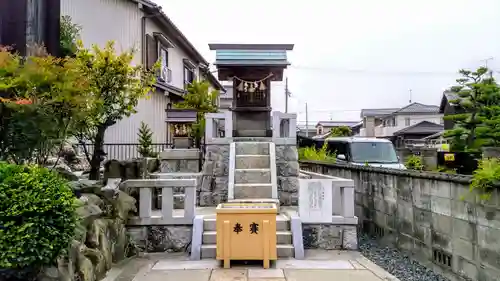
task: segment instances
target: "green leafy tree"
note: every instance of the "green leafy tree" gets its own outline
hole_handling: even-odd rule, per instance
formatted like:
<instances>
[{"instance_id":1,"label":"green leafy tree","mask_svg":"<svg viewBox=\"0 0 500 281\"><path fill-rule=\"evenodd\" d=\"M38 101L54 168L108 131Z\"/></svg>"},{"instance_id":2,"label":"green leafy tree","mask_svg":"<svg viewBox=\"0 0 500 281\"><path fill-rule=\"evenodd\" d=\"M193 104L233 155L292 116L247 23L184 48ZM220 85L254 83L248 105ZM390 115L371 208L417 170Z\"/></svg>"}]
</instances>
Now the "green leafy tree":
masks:
<instances>
[{"instance_id":1,"label":"green leafy tree","mask_svg":"<svg viewBox=\"0 0 500 281\"><path fill-rule=\"evenodd\" d=\"M18 163L33 163L44 164L49 156L58 154L67 138L71 135L76 123L86 114L87 104L91 103L92 97L88 95L86 79L79 70L74 60L69 58L65 59L56 58L43 53L43 48L39 48L41 57L29 57L25 59L4 49L0 51L0 90L2 94L0 100L0 160Z\"/></svg>"},{"instance_id":2,"label":"green leafy tree","mask_svg":"<svg viewBox=\"0 0 500 281\"><path fill-rule=\"evenodd\" d=\"M94 102L89 105L89 114L79 125L79 131L76 137L83 144L89 141L93 144L93 151L91 157L89 151L84 150L90 163L91 169L89 179L99 179L100 175L99 171L103 156L104 135L107 129L122 119L136 113L136 107L140 99L147 98L156 80L155 72L157 65L151 70L147 70L142 66L133 66L132 62L134 55L134 50L130 50L120 53L115 50L114 42L110 41L102 49L95 45L90 49L85 49L80 41L78 45L78 49L76 53L76 60L84 76L89 80L89 92L93 97Z\"/></svg>"},{"instance_id":3,"label":"green leafy tree","mask_svg":"<svg viewBox=\"0 0 500 281\"><path fill-rule=\"evenodd\" d=\"M331 137L341 137L352 136L352 131L350 127L346 126L341 126L337 127L333 127L328 136Z\"/></svg>"},{"instance_id":4,"label":"green leafy tree","mask_svg":"<svg viewBox=\"0 0 500 281\"><path fill-rule=\"evenodd\" d=\"M458 95L458 99L450 102L457 105L464 112L445 117L446 118L454 121L456 127L445 132L445 136L451 140L452 150L457 151L477 151L485 140L477 137L479 132L480 137L489 137L493 136L494 132L490 130L478 130L478 128L484 125L485 118L488 116L495 116L499 115L495 111L498 104L498 87L488 72L488 68L482 67L475 71L461 70L459 72L463 77L456 80L458 85L452 87L450 90Z\"/></svg>"},{"instance_id":5,"label":"green leafy tree","mask_svg":"<svg viewBox=\"0 0 500 281\"><path fill-rule=\"evenodd\" d=\"M73 57L78 49L77 44L81 30L80 26L72 23L72 20L70 16L62 16L60 22L60 42L61 56L64 57L68 56Z\"/></svg>"},{"instance_id":6,"label":"green leafy tree","mask_svg":"<svg viewBox=\"0 0 500 281\"><path fill-rule=\"evenodd\" d=\"M138 140L139 144L138 149L139 154L143 157L156 157L156 153L154 153L152 149L153 137L153 133L147 124L143 122L142 121L138 132Z\"/></svg>"},{"instance_id":7,"label":"green leafy tree","mask_svg":"<svg viewBox=\"0 0 500 281\"><path fill-rule=\"evenodd\" d=\"M186 108L193 109L197 110L197 121L192 127L192 132L196 146L199 147L205 131L205 119L204 117L205 113L214 113L218 111L217 102L219 94L219 91L215 90L210 91L210 83L206 81L193 81L187 88L188 93L184 96L184 100L178 103L174 104L174 107L179 108Z\"/></svg>"}]
</instances>

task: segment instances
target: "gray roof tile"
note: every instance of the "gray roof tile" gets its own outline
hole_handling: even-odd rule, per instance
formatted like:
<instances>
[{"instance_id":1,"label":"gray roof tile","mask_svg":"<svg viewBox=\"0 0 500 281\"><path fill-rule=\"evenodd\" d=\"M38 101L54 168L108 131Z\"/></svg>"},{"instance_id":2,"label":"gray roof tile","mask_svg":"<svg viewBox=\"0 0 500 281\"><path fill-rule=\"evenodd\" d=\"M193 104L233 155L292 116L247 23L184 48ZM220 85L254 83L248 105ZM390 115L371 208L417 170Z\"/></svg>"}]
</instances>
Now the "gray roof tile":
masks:
<instances>
[{"instance_id":1,"label":"gray roof tile","mask_svg":"<svg viewBox=\"0 0 500 281\"><path fill-rule=\"evenodd\" d=\"M362 109L361 112L361 117L380 117L384 116L389 115L398 110L400 109L398 108L383 108L379 109Z\"/></svg>"},{"instance_id":2,"label":"gray roof tile","mask_svg":"<svg viewBox=\"0 0 500 281\"><path fill-rule=\"evenodd\" d=\"M361 122L359 121L319 121L316 126L318 126L320 125L324 127L335 127L346 126L350 127L358 125Z\"/></svg>"},{"instance_id":3,"label":"gray roof tile","mask_svg":"<svg viewBox=\"0 0 500 281\"><path fill-rule=\"evenodd\" d=\"M426 133L433 134L441 131L445 129L443 125L427 121L423 121L416 124L407 127L395 132L394 135L409 134L422 134Z\"/></svg>"},{"instance_id":4,"label":"gray roof tile","mask_svg":"<svg viewBox=\"0 0 500 281\"><path fill-rule=\"evenodd\" d=\"M415 113L439 113L439 106L435 105L427 105L415 102L414 102L392 113L396 114Z\"/></svg>"}]
</instances>

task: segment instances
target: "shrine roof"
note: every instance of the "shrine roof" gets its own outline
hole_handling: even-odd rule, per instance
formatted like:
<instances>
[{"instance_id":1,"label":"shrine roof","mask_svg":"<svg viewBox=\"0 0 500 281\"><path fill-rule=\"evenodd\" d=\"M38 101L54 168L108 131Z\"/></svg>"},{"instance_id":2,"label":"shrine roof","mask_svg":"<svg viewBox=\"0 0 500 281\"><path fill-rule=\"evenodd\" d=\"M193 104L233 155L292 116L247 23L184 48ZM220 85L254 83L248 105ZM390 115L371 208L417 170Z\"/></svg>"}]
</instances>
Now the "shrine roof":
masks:
<instances>
[{"instance_id":1,"label":"shrine roof","mask_svg":"<svg viewBox=\"0 0 500 281\"><path fill-rule=\"evenodd\" d=\"M215 65L222 66L280 66L285 67L290 64L287 59L287 50L293 50L293 44L209 44L210 49L216 51L216 60Z\"/></svg>"}]
</instances>

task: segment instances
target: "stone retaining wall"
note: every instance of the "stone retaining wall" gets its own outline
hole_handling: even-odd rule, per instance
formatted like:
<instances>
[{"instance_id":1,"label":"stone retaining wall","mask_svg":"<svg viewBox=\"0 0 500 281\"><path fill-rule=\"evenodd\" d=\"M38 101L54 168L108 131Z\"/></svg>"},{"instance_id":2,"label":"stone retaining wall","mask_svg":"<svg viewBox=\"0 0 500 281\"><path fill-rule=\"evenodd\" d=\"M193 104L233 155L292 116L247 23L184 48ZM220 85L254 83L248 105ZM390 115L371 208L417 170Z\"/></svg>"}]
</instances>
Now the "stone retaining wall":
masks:
<instances>
[{"instance_id":1,"label":"stone retaining wall","mask_svg":"<svg viewBox=\"0 0 500 281\"><path fill-rule=\"evenodd\" d=\"M288 206L298 206L298 193L299 183L298 179L299 175L299 170L298 155L295 143L290 145L276 145L276 164L278 197L281 205Z\"/></svg>"},{"instance_id":2,"label":"stone retaining wall","mask_svg":"<svg viewBox=\"0 0 500 281\"><path fill-rule=\"evenodd\" d=\"M500 280L500 197L498 189L487 203L480 201L475 194L469 192L470 176L465 176L403 170L398 170L359 166L302 161L301 169L318 173L351 179L355 180L355 192L356 214L363 229L377 235L385 242L393 244L411 254L416 259L454 281L468 279L482 281Z\"/></svg>"},{"instance_id":3,"label":"stone retaining wall","mask_svg":"<svg viewBox=\"0 0 500 281\"><path fill-rule=\"evenodd\" d=\"M228 196L229 157L229 143L225 144L206 144L205 151L205 159L202 170L202 177L197 194L200 207L212 206L216 206L220 203L227 202Z\"/></svg>"},{"instance_id":4,"label":"stone retaining wall","mask_svg":"<svg viewBox=\"0 0 500 281\"><path fill-rule=\"evenodd\" d=\"M69 247L68 257L57 259L57 266L45 269L39 276L38 281L97 281L103 279L112 265L128 257L135 255L140 252L136 244L131 243L125 226L131 211L135 211L135 199L123 192L116 189L103 188L102 184L87 180L83 180L70 183L79 197L80 206L76 209L80 219L75 236Z\"/></svg>"}]
</instances>

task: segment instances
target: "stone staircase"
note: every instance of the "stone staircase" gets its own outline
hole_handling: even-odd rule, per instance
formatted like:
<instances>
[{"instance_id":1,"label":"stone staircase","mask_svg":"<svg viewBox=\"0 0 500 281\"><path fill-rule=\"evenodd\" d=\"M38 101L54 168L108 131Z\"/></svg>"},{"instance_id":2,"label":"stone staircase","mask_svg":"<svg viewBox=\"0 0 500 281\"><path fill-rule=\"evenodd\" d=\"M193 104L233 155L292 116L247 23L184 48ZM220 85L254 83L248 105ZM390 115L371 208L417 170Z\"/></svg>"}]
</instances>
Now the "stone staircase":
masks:
<instances>
[{"instance_id":1,"label":"stone staircase","mask_svg":"<svg viewBox=\"0 0 500 281\"><path fill-rule=\"evenodd\" d=\"M231 145L234 145L234 157L230 156L230 161L234 161L234 171L229 172L234 172L233 189L233 197L228 201L242 199L273 199L272 188L273 190L272 179L270 149L271 143L267 142L236 142ZM232 180L233 176L229 178Z\"/></svg>"},{"instance_id":2,"label":"stone staircase","mask_svg":"<svg viewBox=\"0 0 500 281\"><path fill-rule=\"evenodd\" d=\"M229 189L233 190L229 197L228 202L246 202L250 203L263 202L276 203L279 208L279 201L277 197L276 168L274 147L274 143L270 142L254 141L238 141L231 143L230 154ZM277 245L278 257L283 258L290 257L294 257L294 249L290 224L290 218L283 214L277 214ZM210 217L206 216L203 222L203 233L201 249L201 258L215 258L216 254L216 221L215 216Z\"/></svg>"}]
</instances>

